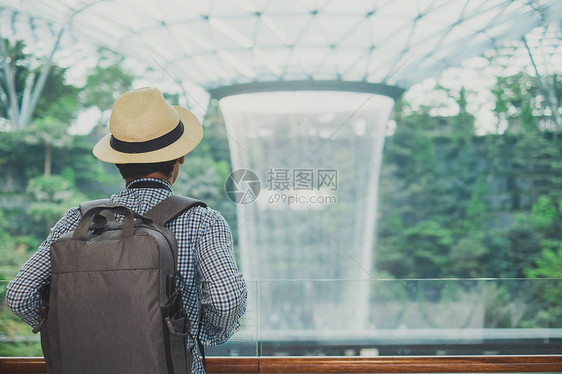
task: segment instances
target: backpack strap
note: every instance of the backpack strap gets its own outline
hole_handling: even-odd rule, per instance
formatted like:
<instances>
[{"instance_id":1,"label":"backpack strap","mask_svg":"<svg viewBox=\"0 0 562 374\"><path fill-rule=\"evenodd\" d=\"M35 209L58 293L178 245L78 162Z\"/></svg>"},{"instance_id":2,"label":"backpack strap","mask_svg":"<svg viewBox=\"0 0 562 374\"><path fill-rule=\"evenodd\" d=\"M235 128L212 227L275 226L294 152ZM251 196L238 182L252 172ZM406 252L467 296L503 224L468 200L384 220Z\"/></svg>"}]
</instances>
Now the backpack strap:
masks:
<instances>
[{"instance_id":1,"label":"backpack strap","mask_svg":"<svg viewBox=\"0 0 562 374\"><path fill-rule=\"evenodd\" d=\"M202 201L191 198L178 195L172 195L159 203L147 212L144 216L153 220L153 222L161 226L173 219L177 217L184 212L196 206L206 207L207 205ZM200 321L198 328L197 335L195 338L201 356L203 360L203 365L206 373L206 364L204 348L199 338L201 323ZM182 348L182 355L185 351L185 348ZM200 318L201 320L202 311Z\"/></svg>"},{"instance_id":2,"label":"backpack strap","mask_svg":"<svg viewBox=\"0 0 562 374\"><path fill-rule=\"evenodd\" d=\"M100 206L105 205L110 203L110 199L98 199L84 202L79 205L80 212L82 217L84 217L87 211L93 208ZM99 215L99 217L94 217L93 221L95 225L102 227L107 223L115 220L115 218L112 212L108 211L102 211Z\"/></svg>"},{"instance_id":3,"label":"backpack strap","mask_svg":"<svg viewBox=\"0 0 562 374\"><path fill-rule=\"evenodd\" d=\"M109 203L111 201L108 199L96 199L98 200L93 200L84 202L79 205L79 208L82 216L84 216L87 211L92 208L100 205L104 205Z\"/></svg>"},{"instance_id":4,"label":"backpack strap","mask_svg":"<svg viewBox=\"0 0 562 374\"><path fill-rule=\"evenodd\" d=\"M153 222L161 226L172 220L184 212L196 206L206 207L207 205L202 201L191 198L178 195L172 195L156 205L145 214L143 215L153 220Z\"/></svg>"}]
</instances>

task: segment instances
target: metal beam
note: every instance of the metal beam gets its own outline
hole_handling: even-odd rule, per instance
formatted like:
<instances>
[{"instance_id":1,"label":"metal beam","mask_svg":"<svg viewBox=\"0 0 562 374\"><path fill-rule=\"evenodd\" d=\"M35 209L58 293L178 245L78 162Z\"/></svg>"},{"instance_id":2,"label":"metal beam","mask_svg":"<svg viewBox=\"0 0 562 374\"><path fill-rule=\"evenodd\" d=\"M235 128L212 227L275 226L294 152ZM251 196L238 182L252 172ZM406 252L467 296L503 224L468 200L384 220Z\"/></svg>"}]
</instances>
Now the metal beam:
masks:
<instances>
[{"instance_id":1,"label":"metal beam","mask_svg":"<svg viewBox=\"0 0 562 374\"><path fill-rule=\"evenodd\" d=\"M362 81L322 81L307 80L303 81L282 81L260 82L230 85L209 89L207 90L214 99L221 99L225 97L234 95L264 92L283 91L339 91L376 94L390 97L396 100L404 93L404 89L379 83L370 83Z\"/></svg>"}]
</instances>

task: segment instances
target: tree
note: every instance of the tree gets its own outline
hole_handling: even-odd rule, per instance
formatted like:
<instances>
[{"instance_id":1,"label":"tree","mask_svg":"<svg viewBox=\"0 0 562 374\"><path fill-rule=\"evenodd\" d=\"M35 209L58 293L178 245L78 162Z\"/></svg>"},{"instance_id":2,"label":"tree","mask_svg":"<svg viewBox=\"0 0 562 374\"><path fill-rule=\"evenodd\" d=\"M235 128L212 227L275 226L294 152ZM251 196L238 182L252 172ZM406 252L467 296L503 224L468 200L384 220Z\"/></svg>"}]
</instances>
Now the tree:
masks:
<instances>
[{"instance_id":1,"label":"tree","mask_svg":"<svg viewBox=\"0 0 562 374\"><path fill-rule=\"evenodd\" d=\"M516 209L528 208L538 200L540 196L546 195L556 201L562 198L562 155L557 138L534 129L521 133L507 135L512 137L512 152L508 159L509 171L511 178L509 182L512 188L512 196Z\"/></svg>"},{"instance_id":2,"label":"tree","mask_svg":"<svg viewBox=\"0 0 562 374\"><path fill-rule=\"evenodd\" d=\"M529 319L531 321L526 324L532 327L538 326L553 327L558 327L562 321L562 306L559 304L562 299L562 290L559 279L562 278L562 243L556 248L548 248L544 249L541 256L537 258L534 266L526 269L526 273L528 277L536 279L535 294L540 304L534 314ZM542 281L538 278L549 278Z\"/></svg>"},{"instance_id":3,"label":"tree","mask_svg":"<svg viewBox=\"0 0 562 374\"><path fill-rule=\"evenodd\" d=\"M63 32L61 29L49 56L45 57L42 61L34 56L23 53L25 46L22 41L16 41L12 46L7 39L0 39L0 60L2 67L2 74L1 95L6 103L3 109L3 115L8 117L15 129L20 130L26 128L31 120L53 66L52 61L54 54L56 51Z\"/></svg>"},{"instance_id":4,"label":"tree","mask_svg":"<svg viewBox=\"0 0 562 374\"><path fill-rule=\"evenodd\" d=\"M67 177L58 175L46 176L41 176L30 180L27 191L32 197L32 201L28 209L28 213L31 219L45 228L46 233L65 212L69 207L76 206L83 201L87 200L85 196L79 191L76 188L72 177L72 173L67 173Z\"/></svg>"},{"instance_id":5,"label":"tree","mask_svg":"<svg viewBox=\"0 0 562 374\"><path fill-rule=\"evenodd\" d=\"M543 250L541 257L537 258L535 267L526 269L526 274L531 278L562 278L562 242L557 249L551 249L547 248ZM549 301L558 302L562 299L562 288L558 288L556 295L548 296Z\"/></svg>"},{"instance_id":6,"label":"tree","mask_svg":"<svg viewBox=\"0 0 562 374\"><path fill-rule=\"evenodd\" d=\"M72 142L72 137L67 132L68 125L53 117L48 116L41 119L37 119L27 133L25 139L30 144L43 144L45 148L44 161L44 176L49 177L51 174L52 156L52 151L53 147L62 147L68 145Z\"/></svg>"},{"instance_id":7,"label":"tree","mask_svg":"<svg viewBox=\"0 0 562 374\"><path fill-rule=\"evenodd\" d=\"M2 69L0 75L0 83L2 99L0 102L0 114L5 118L10 118L16 126L18 122L20 108L18 104L21 100L21 96L24 90L26 81L29 74L29 70L25 65L24 61L30 57L23 52L24 46L23 41L16 41L12 46L6 39L1 39L0 48L2 60Z\"/></svg>"},{"instance_id":8,"label":"tree","mask_svg":"<svg viewBox=\"0 0 562 374\"><path fill-rule=\"evenodd\" d=\"M99 115L98 128L100 128L104 125L115 100L125 92L131 89L134 78L134 76L124 71L122 65L124 58L122 55L105 48L98 48L98 62L94 68L90 71L87 77L86 82L80 93L80 102L83 108L95 107L100 111Z\"/></svg>"},{"instance_id":9,"label":"tree","mask_svg":"<svg viewBox=\"0 0 562 374\"><path fill-rule=\"evenodd\" d=\"M450 119L451 130L451 135L457 138L469 138L475 134L474 121L474 116L468 112L467 107L469 102L468 95L469 93L465 87L461 86L458 93L439 84L435 89L436 90L444 91L449 97L455 101L458 106L458 114L454 116Z\"/></svg>"},{"instance_id":10,"label":"tree","mask_svg":"<svg viewBox=\"0 0 562 374\"><path fill-rule=\"evenodd\" d=\"M523 72L507 76L501 76L497 77L496 84L492 91L495 97L495 112L500 120L504 119L508 121L509 126L507 130L511 132L532 131L539 131L557 132L557 127L556 122L560 119L552 113L557 110L552 106L555 105L560 111L560 96L562 96L562 83L558 75L555 74L542 79L550 82L548 91L546 93L540 78L531 76Z\"/></svg>"}]
</instances>

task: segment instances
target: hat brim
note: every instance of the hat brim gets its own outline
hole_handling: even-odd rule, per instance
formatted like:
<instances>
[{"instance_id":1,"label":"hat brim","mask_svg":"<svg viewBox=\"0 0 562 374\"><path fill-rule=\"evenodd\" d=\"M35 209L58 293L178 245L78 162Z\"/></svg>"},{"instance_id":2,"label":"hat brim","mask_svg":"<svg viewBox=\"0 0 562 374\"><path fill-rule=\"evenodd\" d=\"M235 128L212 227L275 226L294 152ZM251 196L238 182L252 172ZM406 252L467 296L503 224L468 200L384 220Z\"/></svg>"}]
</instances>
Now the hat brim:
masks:
<instances>
[{"instance_id":1,"label":"hat brim","mask_svg":"<svg viewBox=\"0 0 562 374\"><path fill-rule=\"evenodd\" d=\"M203 132L201 124L194 114L188 110L178 106L174 106L184 126L184 133L179 139L170 145L157 150L143 153L126 153L120 152L112 148L110 144L111 134L108 134L98 141L92 150L95 157L104 162L118 164L145 163L153 163L173 160L181 157L192 151L200 142L203 136Z\"/></svg>"}]
</instances>

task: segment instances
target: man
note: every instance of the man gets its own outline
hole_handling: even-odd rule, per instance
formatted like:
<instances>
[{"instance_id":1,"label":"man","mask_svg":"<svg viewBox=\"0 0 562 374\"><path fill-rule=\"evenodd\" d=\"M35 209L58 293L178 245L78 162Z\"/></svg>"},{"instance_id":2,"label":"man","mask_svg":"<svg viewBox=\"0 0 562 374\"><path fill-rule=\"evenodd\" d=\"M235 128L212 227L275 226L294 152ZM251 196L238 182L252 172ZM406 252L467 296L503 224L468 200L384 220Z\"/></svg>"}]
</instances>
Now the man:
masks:
<instances>
[{"instance_id":1,"label":"man","mask_svg":"<svg viewBox=\"0 0 562 374\"><path fill-rule=\"evenodd\" d=\"M172 188L187 154L199 144L203 135L201 124L191 112L184 108L172 106L166 102L160 91L152 87L129 91L115 101L109 123L110 133L99 141L94 148L93 154L102 161L116 164L126 182L126 189L112 196L111 202L124 205L142 215L158 203L173 194ZM167 227L175 234L178 244L178 287L183 290L183 305L189 317L192 337L198 336L204 345L211 346L225 342L239 326L239 320L246 308L246 285L235 263L230 229L222 216L215 210L198 206L189 210L168 223ZM8 284L6 300L13 312L34 328L40 321L38 288L50 282L51 272L49 252L51 244L65 233L75 229L82 217L79 208L71 208L55 225L37 251L25 264L13 281ZM204 371L197 348L197 344L189 338L187 344L194 357L192 372L200 373Z\"/></svg>"}]
</instances>

